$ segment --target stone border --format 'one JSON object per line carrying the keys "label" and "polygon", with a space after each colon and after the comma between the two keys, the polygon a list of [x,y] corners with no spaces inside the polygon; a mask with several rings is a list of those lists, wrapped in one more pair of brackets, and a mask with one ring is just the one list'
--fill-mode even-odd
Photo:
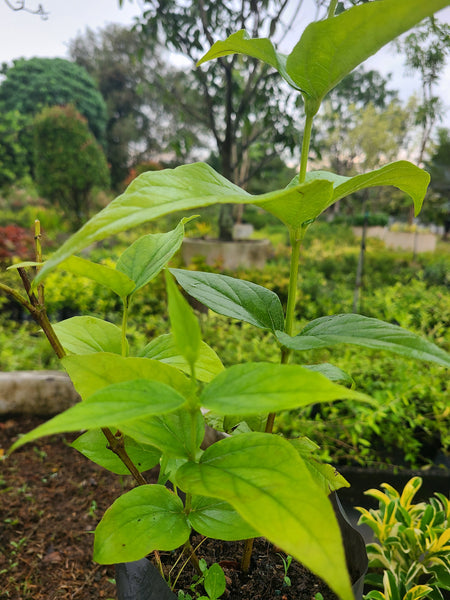
{"label": "stone border", "polygon": [[78,393],[76,392],[70,379],[66,373],[57,371],[15,371],[13,372],[0,372],[0,415],[23,414],[45,416],[52,416],[68,408],[80,400]]}

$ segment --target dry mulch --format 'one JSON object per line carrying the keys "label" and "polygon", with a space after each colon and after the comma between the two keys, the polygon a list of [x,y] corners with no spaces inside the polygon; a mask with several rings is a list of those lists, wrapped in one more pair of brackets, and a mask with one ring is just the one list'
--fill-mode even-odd
{"label": "dry mulch", "polygon": [[[67,445],[77,436],[52,436],[28,444],[0,463],[0,600],[107,600],[116,598],[113,567],[95,564],[92,560],[93,531],[106,508],[122,493],[134,485],[130,476],[119,477],[93,464]],[[323,583],[297,564],[291,565],[288,575],[292,578],[292,587],[283,586],[284,572],[281,559],[264,540],[259,541],[253,556],[252,573],[245,579],[237,568],[240,550],[229,543],[207,541],[202,545],[200,554],[209,562],[221,561],[227,578],[227,590],[223,596],[224,600],[269,600],[273,599],[290,600],[313,600],[316,593],[320,591],[326,600],[334,598]],[[29,431],[45,420],[41,418],[20,416],[0,421],[0,454],[4,454],[19,434]],[[192,582],[192,573],[186,567],[183,584],[186,591]],[[155,472],[147,474],[147,480],[154,481]]]}

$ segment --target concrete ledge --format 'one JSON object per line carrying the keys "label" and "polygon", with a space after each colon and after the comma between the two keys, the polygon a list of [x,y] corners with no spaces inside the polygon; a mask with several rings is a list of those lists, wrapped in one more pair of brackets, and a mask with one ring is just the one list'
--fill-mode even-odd
{"label": "concrete ledge", "polygon": [[67,374],[59,371],[16,371],[14,372],[0,372],[0,415],[19,414],[29,414],[45,416],[55,415],[75,404],[80,398]]}

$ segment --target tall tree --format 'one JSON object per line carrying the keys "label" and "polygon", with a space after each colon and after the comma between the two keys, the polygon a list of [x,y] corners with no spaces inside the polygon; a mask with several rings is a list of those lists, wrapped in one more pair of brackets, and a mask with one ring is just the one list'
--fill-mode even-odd
{"label": "tall tree", "polygon": [[58,106],[46,108],[36,117],[34,127],[34,158],[36,182],[40,193],[51,202],[59,206],[66,214],[76,229],[89,217],[91,191],[96,186],[106,189],[109,185],[109,171],[103,151],[90,130],[85,119],[72,105],[62,107]]}
{"label": "tall tree", "polygon": [[434,16],[425,20],[410,33],[397,43],[397,47],[405,56],[405,64],[408,71],[414,75],[419,74],[421,87],[420,98],[415,111],[416,124],[420,129],[421,133],[418,153],[416,163],[422,165],[428,145],[431,138],[433,127],[442,117],[444,108],[440,99],[436,94],[436,86],[442,74],[448,56],[450,52],[450,24],[439,22]]}
{"label": "tall tree", "polygon": [[421,217],[426,221],[444,225],[444,235],[446,239],[449,235],[450,231],[450,130],[442,128],[438,130],[438,142],[430,158],[426,163],[426,167],[431,176],[431,182],[427,201],[424,205],[424,210]]}
{"label": "tall tree", "polygon": [[99,141],[103,143],[106,123],[106,108],[105,103],[94,81],[83,68],[67,60],[59,58],[37,58],[15,60],[11,66],[4,64],[2,68],[3,80],[0,85],[0,111],[18,110],[21,114],[35,116],[45,107],[73,104],[86,119],[92,132]]}
{"label": "tall tree", "polygon": [[[262,164],[269,162],[273,157],[296,146],[298,135],[293,118],[285,109],[289,104],[289,93],[268,66],[255,59],[242,60],[239,55],[219,59],[193,71],[193,85],[202,102],[193,104],[175,84],[169,89],[190,120],[205,125],[213,137],[220,159],[222,175],[243,186],[258,165],[252,164],[249,148],[256,142],[266,150],[260,158]],[[196,62],[209,48],[215,40],[224,38],[236,29],[246,29],[253,38],[268,35],[276,42],[284,36],[289,26],[287,7],[288,3],[284,0],[243,0],[239,3],[221,1],[209,2],[189,0],[182,3],[175,0],[144,0],[144,11],[139,30],[146,44],[159,44],[188,58],[194,68]],[[221,211],[219,222],[220,238],[226,240],[232,237],[232,222],[229,206]]]}
{"label": "tall tree", "polygon": [[21,138],[21,133],[29,124],[29,118],[22,115],[17,111],[8,111],[10,112],[0,113],[0,189],[6,188],[20,179],[29,173],[27,157],[27,150]]}
{"label": "tall tree", "polygon": [[98,32],[88,29],[69,43],[69,57],[87,71],[96,82],[107,106],[106,149],[108,161],[111,166],[112,183],[115,188],[125,180],[131,162],[147,159],[153,154],[165,151],[179,124],[174,125],[174,105],[160,89],[159,82],[163,74],[166,79],[175,79],[174,69],[162,62],[158,52],[142,46],[138,33],[121,26],[113,24]]}

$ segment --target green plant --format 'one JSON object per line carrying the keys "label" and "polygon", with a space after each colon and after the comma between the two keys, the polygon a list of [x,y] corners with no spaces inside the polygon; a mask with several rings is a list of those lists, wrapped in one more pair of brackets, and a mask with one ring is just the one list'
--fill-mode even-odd
{"label": "green plant", "polygon": [[437,600],[443,600],[443,590],[450,590],[450,501],[442,494],[437,493],[427,502],[413,503],[413,499],[422,484],[421,477],[414,477],[405,486],[401,494],[388,484],[382,484],[385,492],[375,489],[368,490],[366,494],[378,500],[379,509],[371,509],[357,508],[361,513],[360,522],[370,526],[378,541],[367,546],[369,559],[369,568],[375,570],[365,578],[368,583],[384,589],[384,595],[376,590],[367,595],[374,600],[395,598],[408,599],[427,597]]}
{"label": "green plant", "polygon": [[[225,540],[246,539],[241,570],[248,571],[254,536],[263,536],[324,579],[343,600],[353,599],[339,528],[327,494],[347,484],[330,465],[321,464],[314,456],[314,444],[304,438],[288,440],[272,433],[277,412],[346,398],[358,402],[374,402],[349,386],[352,379],[337,366],[288,364],[293,353],[350,344],[450,366],[449,356],[437,346],[400,327],[360,315],[349,314],[321,317],[305,325],[295,336],[295,323],[300,247],[311,224],[327,207],[353,192],[376,185],[394,185],[410,196],[418,213],[429,181],[428,175],[407,161],[399,161],[362,175],[347,178],[323,171],[306,172],[312,123],[324,96],[351,70],[386,43],[448,2],[444,0],[383,0],[356,6],[335,17],[336,2],[331,2],[328,19],[310,24],[289,56],[278,54],[269,40],[250,39],[243,30],[214,45],[200,62],[239,52],[272,65],[291,86],[303,94],[306,114],[299,175],[285,188],[259,195],[248,194],[203,163],[142,174],[116,199],[78,231],[43,265],[39,246],[35,262],[15,265],[26,289],[26,296],[3,284],[0,288],[25,306],[42,329],[84,400],[17,440],[12,450],[34,439],[59,432],[87,430],[75,443],[78,450],[94,461],[118,473],[131,472],[138,486],[118,498],[106,512],[95,531],[94,560],[103,564],[137,560],[155,550],[173,550],[181,546],[198,566],[190,545],[190,531]],[[131,355],[127,334],[135,294],[156,278],[180,247],[189,218],[183,218],[171,232],[142,236],[123,252],[114,267],[95,263],[75,255],[93,243],[120,231],[180,210],[215,204],[256,204],[285,224],[292,244],[286,310],[275,292],[251,282],[214,273],[165,269],[170,330]],[[88,277],[112,290],[122,302],[122,326],[89,316],[77,316],[51,326],[45,312],[43,282],[58,266],[76,275]],[[280,362],[245,362],[225,368],[215,351],[202,340],[199,322],[175,282],[191,296],[219,314],[252,324],[262,336],[269,332]],[[233,434],[202,450],[206,420],[219,430],[230,429]],[[142,472],[159,462],[159,483],[148,485]],[[165,486],[168,481],[186,494],[185,502]]]}
{"label": "green plant", "polygon": [[288,571],[290,566],[292,562],[292,556],[288,555],[287,555],[285,559],[281,554],[278,554],[280,557],[282,561],[284,570],[283,585],[290,587],[291,585],[291,580],[289,576],[288,575]]}

